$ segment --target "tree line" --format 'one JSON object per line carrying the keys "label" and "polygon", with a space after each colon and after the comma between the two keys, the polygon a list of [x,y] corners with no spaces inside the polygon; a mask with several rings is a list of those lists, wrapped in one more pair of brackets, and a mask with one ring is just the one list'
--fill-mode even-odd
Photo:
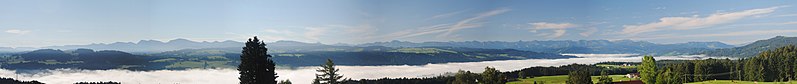
{"label": "tree line", "polygon": [[761,53],[754,57],[734,60],[728,59],[711,59],[686,61],[678,63],[671,63],[663,65],[657,65],[655,60],[653,57],[647,56],[643,59],[642,66],[638,67],[643,82],[650,84],[677,84],[710,80],[737,80],[750,81],[773,82],[780,82],[793,80],[797,80],[797,62],[797,48],[793,45],[787,45],[789,46],[780,47],[776,49],[761,52]]}

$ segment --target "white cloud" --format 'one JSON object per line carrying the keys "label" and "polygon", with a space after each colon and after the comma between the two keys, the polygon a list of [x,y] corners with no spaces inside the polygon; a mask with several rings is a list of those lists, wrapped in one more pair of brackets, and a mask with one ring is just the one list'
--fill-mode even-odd
{"label": "white cloud", "polygon": [[[567,30],[565,29],[570,28],[578,27],[580,26],[572,23],[554,23],[542,22],[539,22],[535,23],[528,23],[533,27],[529,29],[529,32],[536,32],[539,30],[553,30],[553,33],[547,34],[546,38],[557,38],[562,36],[566,34]],[[538,35],[540,35],[539,33]]]}
{"label": "white cloud", "polygon": [[7,33],[16,34],[20,34],[21,35],[22,34],[26,34],[30,32],[31,31],[25,30],[11,29],[9,30],[4,31]]}
{"label": "white cloud", "polygon": [[636,25],[623,25],[624,28],[622,32],[624,34],[636,34],[640,33],[657,31],[664,30],[686,30],[703,28],[721,24],[733,22],[742,19],[742,18],[774,12],[777,8],[787,7],[785,6],[778,6],[774,7],[765,8],[746,10],[737,12],[723,13],[718,13],[712,14],[706,17],[698,17],[697,15],[690,17],[664,17],[659,19],[659,22],[655,22],[646,24]]}

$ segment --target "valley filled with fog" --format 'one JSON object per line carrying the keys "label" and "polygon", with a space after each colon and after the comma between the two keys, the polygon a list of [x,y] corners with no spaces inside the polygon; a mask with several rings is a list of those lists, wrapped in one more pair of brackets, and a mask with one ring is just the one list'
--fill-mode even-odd
{"label": "valley filled with fog", "polygon": [[[129,84],[227,84],[233,84],[238,82],[238,71],[234,69],[204,69],[172,70],[140,71],[118,70],[85,70],[65,69],[47,70],[23,73],[12,70],[1,69],[0,72],[0,77],[7,77],[22,80],[35,80],[50,84],[65,84],[83,81],[114,81]],[[577,56],[583,58],[553,59],[538,59],[516,60],[489,61],[475,62],[431,64],[415,66],[405,65],[377,66],[337,66],[345,78],[350,78],[354,80],[363,79],[373,79],[389,77],[390,78],[397,78],[406,77],[410,78],[417,77],[428,77],[437,76],[449,72],[455,72],[458,70],[464,70],[474,72],[481,72],[487,66],[493,67],[502,71],[511,71],[536,66],[558,66],[576,63],[581,64],[592,64],[600,62],[612,61],[621,62],[637,62],[641,61],[641,56],[634,54],[562,54]],[[307,84],[311,82],[315,73],[316,67],[301,67],[290,69],[278,69],[276,73],[280,76],[278,80],[290,79],[292,82],[300,84]],[[661,56],[655,58],[658,60],[682,60],[705,59],[710,58],[700,55],[690,55],[686,56]]]}

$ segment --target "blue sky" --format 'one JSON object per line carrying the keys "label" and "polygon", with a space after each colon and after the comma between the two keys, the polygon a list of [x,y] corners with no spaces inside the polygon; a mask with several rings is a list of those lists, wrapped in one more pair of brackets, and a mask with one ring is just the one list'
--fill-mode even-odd
{"label": "blue sky", "polygon": [[658,43],[678,43],[694,41],[717,41],[732,44],[740,44],[778,36],[797,36],[797,8],[796,1],[774,0],[770,1],[714,0],[676,0],[656,1],[648,0],[628,1],[598,0],[384,0],[380,1],[370,0],[232,0],[0,0],[0,47],[36,47],[58,45],[123,42],[134,42],[151,39],[165,41],[178,38],[184,38],[197,41],[219,41],[228,40],[243,41],[252,36],[258,36],[266,41],[291,40],[306,42],[317,42],[329,44],[340,43],[354,44],[372,42],[397,40],[417,42],[436,41],[473,41],[566,40],[594,40],[599,39],[616,40],[625,39],[647,41]]}

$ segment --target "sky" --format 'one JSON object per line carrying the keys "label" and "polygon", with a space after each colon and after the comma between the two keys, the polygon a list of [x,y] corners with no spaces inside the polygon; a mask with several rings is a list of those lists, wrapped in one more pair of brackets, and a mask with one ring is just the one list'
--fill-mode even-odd
{"label": "sky", "polygon": [[156,40],[167,41],[172,39],[183,38],[196,41],[222,41],[226,40],[243,41],[253,36],[257,36],[267,42],[283,40],[330,44],[341,43],[354,44],[397,40],[416,42],[443,41],[519,41],[544,40],[633,40],[667,44],[672,43],[717,41],[729,44],[742,44],[778,36],[797,36],[797,1],[781,0],[757,0],[753,1],[745,0],[646,0],[624,1],[602,0],[107,0],[106,0],[0,0],[0,47],[34,47],[122,42],[137,42],[141,40]]}

